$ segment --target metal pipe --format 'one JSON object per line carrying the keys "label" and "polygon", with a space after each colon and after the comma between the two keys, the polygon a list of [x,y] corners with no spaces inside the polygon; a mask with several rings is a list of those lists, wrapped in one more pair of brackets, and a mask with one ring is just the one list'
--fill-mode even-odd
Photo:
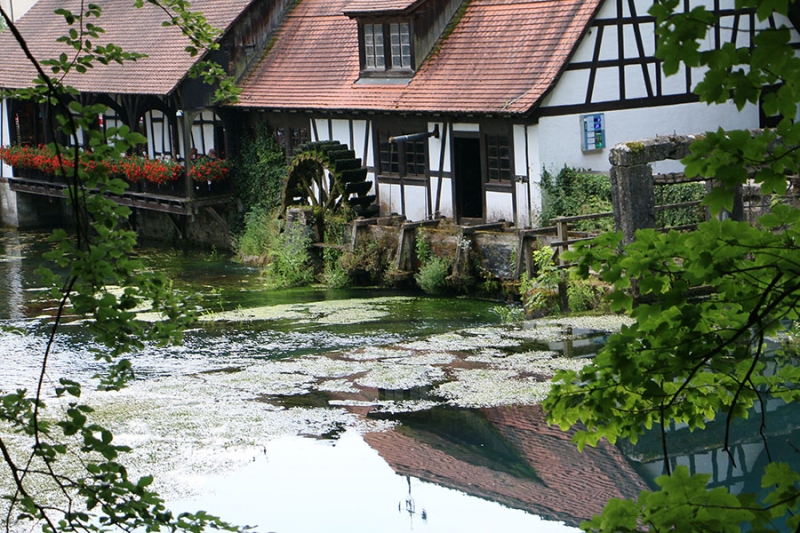
{"label": "metal pipe", "polygon": [[388,140],[389,143],[400,143],[410,141],[414,141],[426,139],[432,137],[439,138],[439,128],[437,123],[432,132],[426,132],[390,137]]}
{"label": "metal pipe", "polygon": [[[11,126],[7,122],[7,115],[6,110],[7,106],[7,102],[4,98],[0,102],[0,147],[5,146],[5,130]],[[4,178],[4,170],[5,164],[0,160],[0,179]]]}

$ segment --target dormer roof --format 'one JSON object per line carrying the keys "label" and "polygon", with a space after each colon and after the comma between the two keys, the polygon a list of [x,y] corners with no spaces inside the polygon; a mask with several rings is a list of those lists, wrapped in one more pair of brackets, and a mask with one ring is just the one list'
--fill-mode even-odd
{"label": "dormer roof", "polygon": [[367,15],[405,14],[414,10],[417,6],[426,0],[350,0],[345,7],[343,13],[347,16],[351,17]]}
{"label": "dormer roof", "polygon": [[270,50],[242,81],[243,92],[238,106],[290,110],[373,111],[525,114],[531,111],[555,83],[599,6],[602,0],[472,0],[450,34],[443,37],[410,80],[359,80],[360,71],[357,21],[350,17],[360,9],[413,9],[417,3],[409,0],[302,0],[285,19]]}

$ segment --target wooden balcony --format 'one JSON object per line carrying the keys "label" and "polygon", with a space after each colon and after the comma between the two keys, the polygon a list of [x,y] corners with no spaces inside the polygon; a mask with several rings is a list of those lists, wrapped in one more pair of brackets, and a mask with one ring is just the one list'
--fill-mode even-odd
{"label": "wooden balcony", "polygon": [[[186,179],[160,185],[146,182],[129,183],[129,188],[124,194],[111,196],[117,203],[137,209],[142,209],[189,216],[197,214],[201,208],[227,204],[232,201],[233,188],[231,180],[220,182],[190,182],[194,189],[189,195]],[[57,198],[65,198],[67,185],[61,178],[35,171],[19,171],[17,176],[3,178],[9,185],[12,191]]]}

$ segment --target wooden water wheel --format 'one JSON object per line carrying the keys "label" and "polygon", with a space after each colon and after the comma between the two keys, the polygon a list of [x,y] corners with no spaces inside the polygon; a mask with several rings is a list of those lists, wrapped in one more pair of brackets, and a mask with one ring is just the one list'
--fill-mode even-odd
{"label": "wooden water wheel", "polygon": [[283,209],[296,205],[319,207],[325,211],[336,210],[345,205],[350,206],[356,214],[367,217],[377,215],[379,210],[375,203],[376,195],[369,193],[373,185],[372,181],[367,181],[367,168],[362,166],[361,158],[355,158],[355,152],[337,141],[309,142],[297,148],[290,167],[288,177],[283,194]]}

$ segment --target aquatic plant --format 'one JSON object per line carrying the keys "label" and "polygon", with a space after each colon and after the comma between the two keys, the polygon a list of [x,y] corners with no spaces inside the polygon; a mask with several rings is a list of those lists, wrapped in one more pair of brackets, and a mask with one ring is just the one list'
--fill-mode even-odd
{"label": "aquatic plant", "polygon": [[276,237],[280,230],[276,207],[268,208],[264,206],[256,206],[245,215],[244,230],[233,238],[233,246],[238,256],[243,259],[248,259],[252,261],[254,257],[260,262],[265,262],[270,245],[274,242]]}
{"label": "aquatic plant", "polygon": [[439,256],[434,253],[430,232],[421,229],[417,232],[415,244],[415,250],[420,266],[414,278],[420,288],[425,292],[429,294],[442,294],[446,292],[448,288],[448,277],[450,274],[452,266],[452,258]]}
{"label": "aquatic plant", "polygon": [[314,281],[314,270],[311,264],[309,249],[312,240],[307,227],[300,224],[294,224],[284,227],[283,231],[270,241],[266,255],[267,261],[264,271],[265,278],[269,286],[273,288],[283,288],[307,285]]}

